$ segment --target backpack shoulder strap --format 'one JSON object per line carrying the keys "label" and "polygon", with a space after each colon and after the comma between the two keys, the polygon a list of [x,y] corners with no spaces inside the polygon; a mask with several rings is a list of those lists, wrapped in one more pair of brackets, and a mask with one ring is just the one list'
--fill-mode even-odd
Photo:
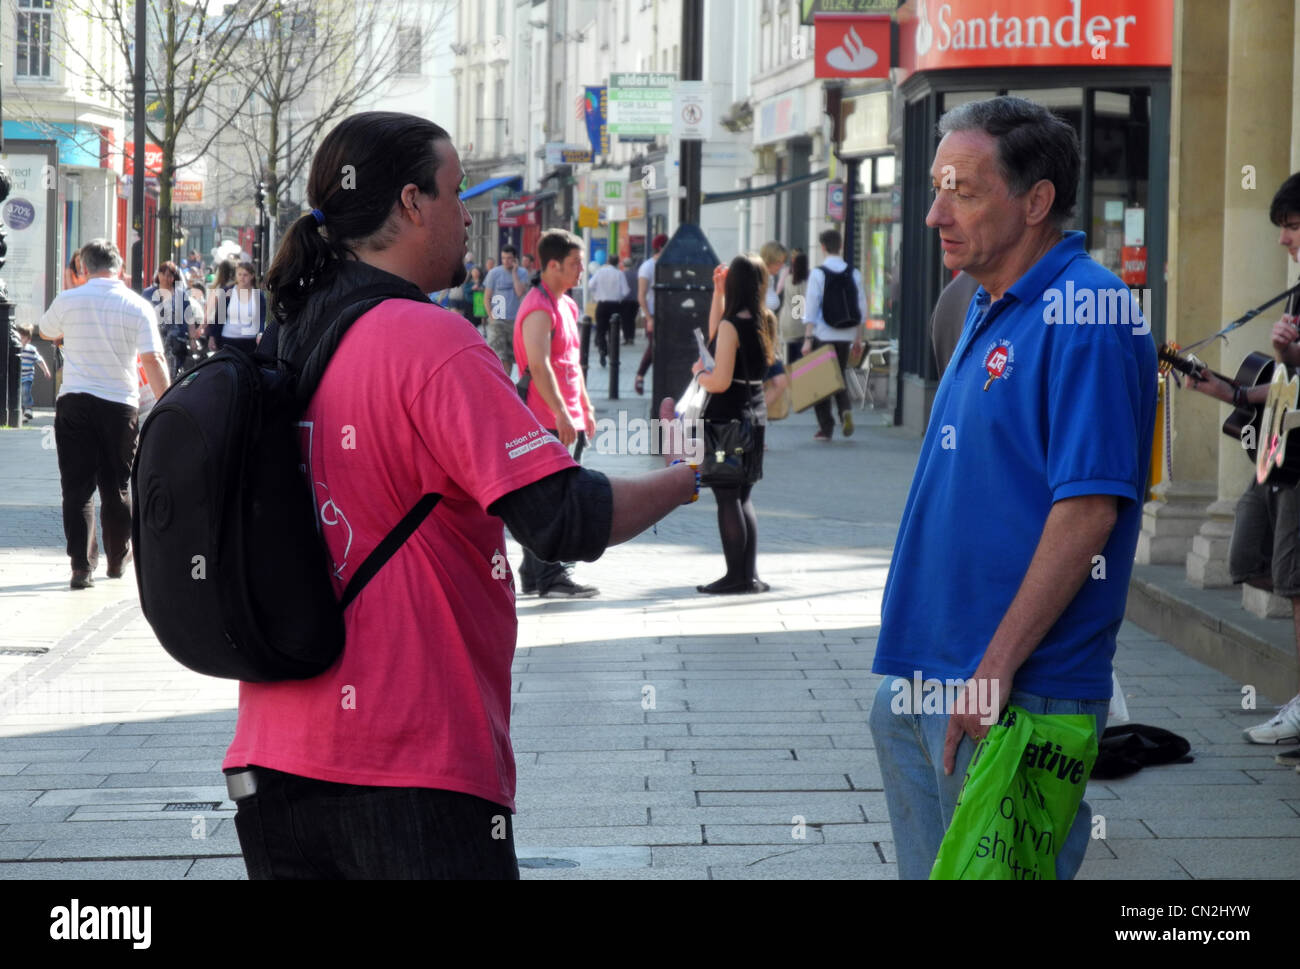
{"label": "backpack shoulder strap", "polygon": [[341,610],[348,606],[382,567],[413,534],[439,502],[441,495],[433,492],[423,496],[407,513],[366,558],[346,586],[340,605]]}

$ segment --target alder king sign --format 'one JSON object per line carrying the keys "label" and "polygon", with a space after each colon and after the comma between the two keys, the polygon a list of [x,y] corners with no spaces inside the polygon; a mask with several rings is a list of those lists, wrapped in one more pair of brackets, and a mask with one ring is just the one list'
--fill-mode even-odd
{"label": "alder king sign", "polygon": [[1168,66],[1172,63],[1173,0],[918,0],[909,0],[896,11],[899,25],[899,64],[905,74],[936,69],[1030,66]]}

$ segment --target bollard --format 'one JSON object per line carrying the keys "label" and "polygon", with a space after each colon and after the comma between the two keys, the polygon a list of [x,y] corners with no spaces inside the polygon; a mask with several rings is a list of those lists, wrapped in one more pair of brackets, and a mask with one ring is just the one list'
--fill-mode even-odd
{"label": "bollard", "polygon": [[621,316],[617,312],[610,316],[609,326],[610,338],[607,337],[609,381],[609,400],[619,400],[619,369],[621,338],[620,330],[621,326]]}
{"label": "bollard", "polygon": [[18,428],[21,422],[20,391],[21,363],[20,359],[21,343],[12,314],[14,306],[0,298],[0,339],[4,340],[0,358],[3,364],[0,374],[0,386],[3,390],[3,398],[0,402],[0,426]]}
{"label": "bollard", "polygon": [[590,315],[583,315],[580,324],[580,366],[583,372],[584,384],[590,385],[587,379],[590,342],[593,324]]}

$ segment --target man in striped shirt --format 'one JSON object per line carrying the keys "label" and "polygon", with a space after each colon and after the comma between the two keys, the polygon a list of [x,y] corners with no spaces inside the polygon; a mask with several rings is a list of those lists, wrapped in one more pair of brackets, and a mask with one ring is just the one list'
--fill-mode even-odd
{"label": "man in striped shirt", "polygon": [[91,587],[99,555],[93,520],[94,493],[98,484],[109,579],[120,577],[130,556],[131,508],[128,480],[137,442],[139,391],[137,353],[151,389],[160,398],[170,382],[155,313],[151,304],[121,281],[122,259],[114,243],[99,238],[82,247],[81,255],[88,282],[58,295],[37,324],[44,339],[64,341],[64,378],[56,404],[55,437],[61,481],[64,530],[72,569],[71,588],[80,589]]}

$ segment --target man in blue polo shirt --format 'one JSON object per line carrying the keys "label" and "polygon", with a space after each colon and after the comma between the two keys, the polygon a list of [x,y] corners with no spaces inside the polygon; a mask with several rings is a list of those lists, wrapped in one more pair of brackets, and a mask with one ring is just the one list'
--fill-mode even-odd
{"label": "man in blue polo shirt", "polygon": [[[963,270],[980,284],[940,386],[899,531],[882,605],[882,625],[872,671],[885,676],[870,714],[902,878],[927,878],[952,813],[974,747],[1008,701],[1035,713],[1092,713],[1103,731],[1111,688],[1111,663],[1124,610],[1150,456],[1156,397],[1156,357],[1149,330],[1121,281],[1086,255],[1083,233],[1062,230],[1074,209],[1080,162],[1077,136],[1069,125],[1029,101],[1006,97],[964,104],[943,116],[933,169],[934,201],[926,222],[938,231],[947,269]],[[909,682],[964,680],[964,703],[938,713],[897,704],[899,679]],[[1085,802],[1057,858],[1057,878],[1073,878],[1086,851],[1091,815]]]}

